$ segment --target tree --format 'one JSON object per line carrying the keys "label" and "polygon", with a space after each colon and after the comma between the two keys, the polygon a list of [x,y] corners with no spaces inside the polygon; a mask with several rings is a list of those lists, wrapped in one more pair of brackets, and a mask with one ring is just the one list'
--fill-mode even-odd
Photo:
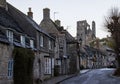
{"label": "tree", "polygon": [[110,15],[106,18],[105,19],[105,24],[104,24],[106,28],[107,28],[110,33],[111,31],[111,35],[114,40],[115,44],[115,51],[117,56],[116,57],[118,64],[119,69],[120,67],[120,12],[118,8],[112,8],[110,11]]}
{"label": "tree", "polygon": [[115,42],[111,39],[106,41],[106,45],[112,49],[116,48],[115,47]]}
{"label": "tree", "polygon": [[104,38],[100,39],[100,42],[102,42],[102,45],[105,45],[112,49],[116,48],[115,47],[115,43],[112,37],[106,37],[108,38]]}

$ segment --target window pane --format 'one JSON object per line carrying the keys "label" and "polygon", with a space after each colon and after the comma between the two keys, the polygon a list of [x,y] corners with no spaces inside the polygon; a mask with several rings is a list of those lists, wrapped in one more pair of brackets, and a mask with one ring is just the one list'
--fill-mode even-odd
{"label": "window pane", "polygon": [[10,61],[9,59],[8,66],[8,78],[12,78],[13,76],[13,59],[11,59]]}
{"label": "window pane", "polygon": [[13,32],[9,30],[7,30],[6,33],[8,39],[12,44],[13,42]]}
{"label": "window pane", "polygon": [[51,74],[51,58],[47,57],[45,57],[45,74]]}
{"label": "window pane", "polygon": [[52,49],[52,42],[49,38],[49,49]]}
{"label": "window pane", "polygon": [[34,41],[32,40],[30,40],[30,47],[33,48],[34,48]]}
{"label": "window pane", "polygon": [[40,46],[43,47],[43,39],[44,39],[42,35],[40,37]]}
{"label": "window pane", "polygon": [[22,35],[21,38],[21,42],[22,46],[25,46],[25,36]]}

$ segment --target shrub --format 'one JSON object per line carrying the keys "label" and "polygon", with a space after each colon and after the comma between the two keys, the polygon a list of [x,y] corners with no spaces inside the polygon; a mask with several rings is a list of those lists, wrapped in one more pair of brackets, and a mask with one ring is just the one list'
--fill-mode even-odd
{"label": "shrub", "polygon": [[115,76],[119,76],[120,78],[120,68],[117,68],[114,73],[113,75]]}
{"label": "shrub", "polygon": [[14,84],[32,84],[33,82],[33,68],[34,54],[32,50],[23,48],[15,48],[13,52],[14,60],[14,71],[13,76],[14,80]]}

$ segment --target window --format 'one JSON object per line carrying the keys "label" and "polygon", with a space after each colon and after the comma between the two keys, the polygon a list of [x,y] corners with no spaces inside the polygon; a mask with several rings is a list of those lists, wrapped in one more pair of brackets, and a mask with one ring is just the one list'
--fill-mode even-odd
{"label": "window", "polygon": [[49,45],[49,49],[52,49],[52,43],[50,39],[49,39],[48,43]]}
{"label": "window", "polygon": [[33,48],[34,48],[34,41],[32,40],[30,40],[30,47]]}
{"label": "window", "polygon": [[21,42],[22,46],[26,47],[25,46],[25,36],[21,35]]}
{"label": "window", "polygon": [[52,69],[54,69],[54,58],[52,58]]}
{"label": "window", "polygon": [[13,43],[13,32],[9,30],[7,30],[7,37],[10,42]]}
{"label": "window", "polygon": [[8,78],[12,78],[13,76],[13,59],[12,59],[8,61]]}
{"label": "window", "polygon": [[45,72],[43,73],[47,74],[51,74],[51,66],[52,68],[51,63],[51,58],[49,57],[45,57]]}
{"label": "window", "polygon": [[43,41],[44,39],[42,35],[40,37],[40,46],[43,47]]}
{"label": "window", "polygon": [[79,23],[78,26],[81,26],[83,24]]}
{"label": "window", "polygon": [[85,24],[86,23],[82,23],[83,27]]}

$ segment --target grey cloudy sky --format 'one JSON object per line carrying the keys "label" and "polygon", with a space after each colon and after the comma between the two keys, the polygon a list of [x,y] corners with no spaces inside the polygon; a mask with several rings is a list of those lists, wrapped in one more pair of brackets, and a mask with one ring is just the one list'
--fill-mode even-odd
{"label": "grey cloudy sky", "polygon": [[112,7],[116,7],[120,8],[120,0],[7,0],[8,2],[21,11],[26,14],[28,11],[28,7],[31,7],[34,14],[34,20],[39,24],[41,21],[43,17],[43,8],[50,8],[51,18],[53,21],[54,19],[54,12],[58,12],[55,15],[55,19],[57,19],[61,20],[61,25],[65,27],[63,28],[67,28],[68,25],[68,31],[74,36],[76,36],[76,22],[82,20],[87,20],[87,21],[91,26],[91,24],[93,20],[97,23],[96,24],[97,37],[103,38],[104,37],[108,34],[107,31],[105,31],[103,26],[104,16],[108,15],[108,10],[112,8]]}

